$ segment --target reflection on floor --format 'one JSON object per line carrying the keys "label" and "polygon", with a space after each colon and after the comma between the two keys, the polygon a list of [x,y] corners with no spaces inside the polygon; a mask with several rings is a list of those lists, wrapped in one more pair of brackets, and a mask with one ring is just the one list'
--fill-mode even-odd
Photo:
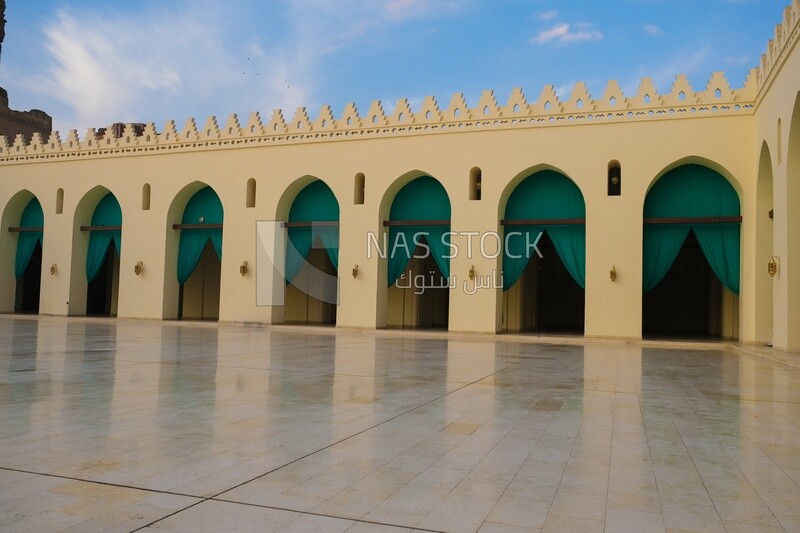
{"label": "reflection on floor", "polygon": [[163,531],[282,531],[523,530],[799,530],[800,521],[800,369],[718,344],[689,345],[453,335],[402,331],[354,332],[298,327],[255,327],[201,323],[171,323],[1,316],[0,321],[0,529],[42,531],[146,528]]}

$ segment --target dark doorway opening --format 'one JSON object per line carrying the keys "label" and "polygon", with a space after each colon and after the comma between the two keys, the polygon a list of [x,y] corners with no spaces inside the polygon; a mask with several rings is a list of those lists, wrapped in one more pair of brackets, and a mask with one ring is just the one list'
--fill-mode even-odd
{"label": "dark doorway opening", "polygon": [[41,244],[37,242],[34,251],[28,264],[22,276],[17,280],[15,304],[15,312],[29,314],[38,314],[39,308],[41,281],[42,259],[42,249]]}
{"label": "dark doorway opening", "polygon": [[307,289],[314,294],[325,294],[325,301],[315,298],[293,284],[287,285],[285,315],[287,324],[332,325],[336,325],[336,315],[337,309],[335,292],[329,294],[325,289],[327,280],[314,275],[308,276],[305,270],[310,269],[317,270],[334,277],[337,275],[337,270],[330,258],[328,251],[322,247],[320,242],[316,242],[318,246],[312,247],[306,259],[308,265],[304,265],[298,273],[296,282],[302,279],[304,283],[312,284]]}
{"label": "dark doorway opening", "polygon": [[676,259],[664,279],[653,289],[643,295],[643,336],[650,337],[717,338],[721,336],[722,311],[722,285],[713,272],[693,232],[690,231]]}
{"label": "dark doorway opening", "polygon": [[585,291],[575,281],[560,259],[548,234],[544,232],[537,246],[543,257],[534,254],[521,277],[523,294],[522,309],[522,331],[546,333],[557,333],[580,334],[584,333],[585,301]]}
{"label": "dark doorway opening", "polygon": [[[433,255],[429,253],[427,257],[411,260],[417,262],[414,270],[433,280],[432,287],[428,287],[422,293],[418,295],[416,328],[447,329],[449,320],[449,283],[440,270]],[[425,252],[421,247],[416,250],[416,255],[421,255]]]}
{"label": "dark doorway opening", "polygon": [[88,284],[87,295],[87,303],[86,314],[92,316],[111,316],[116,314],[114,302],[115,290],[119,267],[119,257],[116,248],[112,242],[108,247],[103,263],[96,277]]}
{"label": "dark doorway opening", "polygon": [[179,288],[179,319],[204,320],[218,320],[219,316],[221,261],[216,252],[210,239],[206,243],[196,266],[190,277]]}
{"label": "dark doorway opening", "polygon": [[[430,249],[421,245],[416,247],[403,275],[389,289],[388,301],[389,313],[387,323],[388,327],[423,329],[449,329],[449,300],[450,292],[449,281],[442,273]],[[421,237],[423,241],[427,244],[427,237]]]}

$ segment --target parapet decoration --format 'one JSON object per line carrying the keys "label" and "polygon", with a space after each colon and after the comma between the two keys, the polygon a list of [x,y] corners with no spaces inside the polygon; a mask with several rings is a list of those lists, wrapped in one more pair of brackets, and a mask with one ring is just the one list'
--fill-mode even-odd
{"label": "parapet decoration", "polygon": [[773,79],[778,73],[800,37],[800,0],[792,0],[791,5],[785,7],[782,22],[776,26],[774,37],[768,42],[766,51],[761,57],[760,66],[755,70],[758,89],[757,103],[762,99],[764,94],[772,84]]}
{"label": "parapet decoration", "polygon": [[[277,108],[265,123],[258,112],[252,112],[243,128],[236,114],[230,115],[222,128],[212,115],[201,126],[191,117],[178,129],[175,121],[168,121],[160,133],[153,124],[126,124],[124,128],[111,126],[100,132],[91,127],[82,139],[71,129],[64,140],[58,132],[52,132],[47,139],[37,133],[28,141],[20,134],[12,141],[0,135],[0,164],[7,164],[76,158],[139,155],[171,151],[191,151],[413,135],[523,128],[709,116],[713,114],[752,114],[759,87],[757,80],[761,74],[754,68],[742,88],[732,89],[724,75],[718,71],[712,75],[704,91],[695,92],[684,75],[678,76],[668,94],[659,94],[650,78],[643,78],[635,95],[626,97],[617,81],[610,81],[600,99],[593,99],[584,83],[576,83],[569,98],[562,101],[552,85],[546,86],[534,103],[529,103],[521,89],[514,89],[504,106],[498,103],[492,90],[485,91],[475,107],[469,108],[462,93],[455,94],[446,108],[441,108],[433,96],[425,98],[416,113],[406,99],[400,99],[390,114],[386,113],[380,101],[373,101],[366,114],[360,115],[354,104],[346,104],[343,114],[336,119],[330,106],[324,106],[313,120],[304,107],[298,107],[290,121]],[[795,0],[791,18],[796,22],[796,10],[799,0]]]}

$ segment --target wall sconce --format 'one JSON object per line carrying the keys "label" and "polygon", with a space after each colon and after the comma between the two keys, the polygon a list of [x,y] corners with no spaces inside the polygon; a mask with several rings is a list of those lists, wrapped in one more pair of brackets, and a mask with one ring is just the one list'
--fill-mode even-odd
{"label": "wall sconce", "polygon": [[474,280],[475,276],[475,269],[474,265],[472,265],[468,272],[468,277],[470,280]]}
{"label": "wall sconce", "polygon": [[249,270],[247,261],[243,261],[241,265],[239,270],[242,277],[246,276]]}
{"label": "wall sconce", "polygon": [[204,218],[205,217],[202,216],[198,217],[198,222],[201,224],[205,223],[204,222]]}
{"label": "wall sconce", "polygon": [[357,278],[359,273],[359,268],[357,264],[356,264],[352,270],[352,274],[353,278]]}
{"label": "wall sconce", "polygon": [[612,265],[612,267],[610,271],[610,278],[612,282],[615,282],[617,278],[617,272],[615,266]]}
{"label": "wall sconce", "polygon": [[774,278],[778,273],[778,261],[779,257],[773,256],[768,263],[768,272],[770,276]]}
{"label": "wall sconce", "polygon": [[140,276],[143,272],[143,263],[142,261],[138,261],[135,265],[134,267],[134,271],[135,275]]}
{"label": "wall sconce", "polygon": [[57,264],[54,263],[50,268],[50,272],[52,276],[56,275],[58,268]]}

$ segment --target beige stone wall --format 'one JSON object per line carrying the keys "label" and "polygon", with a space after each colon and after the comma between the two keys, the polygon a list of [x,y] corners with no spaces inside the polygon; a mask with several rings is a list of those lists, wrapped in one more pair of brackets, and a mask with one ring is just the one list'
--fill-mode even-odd
{"label": "beige stone wall", "polygon": [[[254,114],[243,127],[233,115],[221,129],[212,118],[200,128],[191,120],[180,130],[171,122],[158,134],[150,124],[138,138],[130,127],[121,138],[97,139],[91,130],[83,140],[74,133],[0,144],[0,203],[3,227],[0,243],[0,312],[13,310],[13,258],[16,237],[4,229],[18,221],[25,200],[36,194],[45,212],[41,313],[58,315],[82,314],[86,242],[78,227],[89,222],[94,206],[107,190],[116,194],[123,212],[123,230],[118,307],[119,317],[177,318],[178,286],[176,276],[178,231],[172,229],[192,194],[207,184],[215,189],[225,210],[219,289],[219,319],[225,321],[282,321],[285,310],[256,306],[255,267],[244,277],[238,270],[243,261],[256,266],[256,220],[285,220],[295,195],[316,177],[332,188],[340,207],[340,304],[337,310],[337,326],[373,328],[395,323],[405,310],[398,310],[398,291],[386,287],[386,260],[367,256],[367,232],[381,233],[396,191],[417,176],[430,175],[442,182],[452,205],[451,231],[499,232],[506,201],[517,184],[534,171],[553,168],[576,182],[585,199],[587,240],[585,335],[640,339],[642,316],[642,213],[646,193],[659,177],[683,163],[706,165],[727,177],[740,196],[743,219],[741,249],[741,294],[723,298],[723,335],[751,342],[774,341],[782,349],[800,349],[800,288],[800,184],[793,183],[800,174],[800,116],[796,105],[800,76],[800,53],[785,39],[782,60],[761,66],[775,72],[771,78],[758,70],[741,89],[731,89],[720,74],[713,75],[706,89],[696,93],[681,76],[669,94],[659,95],[646,79],[636,96],[626,98],[613,82],[601,98],[592,99],[581,84],[564,103],[548,87],[532,104],[518,91],[502,106],[487,92],[475,108],[467,108],[458,94],[445,110],[428,98],[415,113],[402,100],[390,117],[376,104],[361,118],[352,107],[337,119],[325,108],[314,121],[301,109],[289,123],[277,112],[265,124]],[[516,329],[521,322],[519,293],[482,289],[472,296],[459,289],[450,292],[449,329],[453,331],[493,332]],[[451,272],[462,282],[472,266],[479,277],[500,269],[501,260],[466,255],[466,237],[453,237],[463,252],[451,261]],[[607,196],[607,168],[613,159],[622,167],[622,196]],[[482,172],[481,200],[470,200],[470,171],[477,166]],[[776,279],[765,278],[766,258],[780,255],[781,271]],[[354,204],[357,173],[365,176],[364,203]],[[759,191],[772,192],[775,220],[764,219],[767,205]],[[248,208],[248,183],[255,179],[255,205]],[[63,212],[56,214],[57,189],[64,189]],[[149,209],[143,209],[142,196],[145,185],[150,187]],[[137,277],[133,266],[141,260],[145,271]],[[771,169],[772,185],[767,189],[763,178]],[[614,282],[608,275],[613,265],[619,275]],[[782,123],[780,144],[777,138],[777,119]],[[358,265],[358,278],[349,274]],[[765,246],[765,235],[775,242]]]}
{"label": "beige stone wall", "polygon": [[[758,184],[749,215],[757,220],[750,227],[757,235],[757,253],[749,263],[742,263],[743,279],[751,283],[751,299],[743,301],[743,306],[749,316],[742,318],[743,335],[761,342],[772,342],[777,349],[795,351],[800,350],[800,52],[797,48],[800,17],[800,3],[796,0],[785,10],[783,23],[777,27],[775,37],[769,44],[761,62],[758,80],[761,86],[755,108],[755,126],[751,145],[746,148],[757,155],[751,172]],[[778,263],[778,275],[771,279],[767,273],[767,263],[772,256]],[[770,209],[775,214],[772,220],[768,215]]]}

